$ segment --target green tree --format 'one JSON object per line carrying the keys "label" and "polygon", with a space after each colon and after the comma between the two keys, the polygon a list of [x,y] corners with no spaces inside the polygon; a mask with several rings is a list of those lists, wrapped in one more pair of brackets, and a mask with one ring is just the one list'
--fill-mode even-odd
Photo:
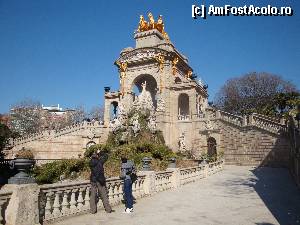
{"label": "green tree", "polygon": [[11,137],[12,133],[9,128],[5,125],[4,124],[0,124],[0,159],[3,159],[4,158],[4,154],[3,151],[6,145],[9,138]]}

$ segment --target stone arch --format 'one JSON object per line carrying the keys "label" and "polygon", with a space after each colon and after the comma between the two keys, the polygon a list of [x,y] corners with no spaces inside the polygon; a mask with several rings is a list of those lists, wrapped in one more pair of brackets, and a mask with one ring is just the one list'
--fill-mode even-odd
{"label": "stone arch", "polygon": [[178,115],[183,116],[188,116],[190,114],[189,99],[189,95],[185,93],[181,93],[178,97]]}
{"label": "stone arch", "polygon": [[212,157],[217,155],[217,142],[215,138],[213,137],[209,137],[207,140],[207,153],[208,157]]}
{"label": "stone arch", "polygon": [[118,112],[118,104],[120,104],[116,101],[112,101],[110,104],[110,120],[111,120],[117,117],[118,115],[117,116]]}
{"label": "stone arch", "polygon": [[97,144],[93,141],[89,141],[86,145],[86,149],[87,149],[92,146]]}
{"label": "stone arch", "polygon": [[153,105],[154,105],[156,109],[157,103],[158,85],[157,81],[156,81],[155,77],[149,74],[141,74],[134,79],[132,83],[132,87],[131,88],[133,92],[137,95],[142,91],[142,83],[147,82],[146,90],[150,92],[153,101]]}

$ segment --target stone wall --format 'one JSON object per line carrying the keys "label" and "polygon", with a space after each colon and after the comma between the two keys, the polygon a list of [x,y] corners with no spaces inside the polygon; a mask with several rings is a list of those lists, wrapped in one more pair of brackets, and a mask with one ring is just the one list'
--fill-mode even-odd
{"label": "stone wall", "polygon": [[288,162],[289,152],[289,143],[287,138],[285,134],[281,134],[277,135],[255,127],[249,127],[243,128],[232,125],[225,122],[219,121],[218,124],[220,128],[220,136],[221,142],[220,149],[224,151],[225,159],[227,164],[243,165],[264,166],[287,166]]}
{"label": "stone wall", "polygon": [[24,147],[32,150],[36,159],[45,159],[49,160],[53,159],[74,158],[78,158],[80,154],[82,156],[86,149],[89,144],[96,144],[103,143],[106,141],[109,130],[109,128],[104,126],[97,122],[94,123],[85,122],[62,129],[55,131],[53,130],[49,131],[45,131],[40,133],[17,139],[11,141],[11,147],[5,151],[7,158],[12,158],[18,151]]}

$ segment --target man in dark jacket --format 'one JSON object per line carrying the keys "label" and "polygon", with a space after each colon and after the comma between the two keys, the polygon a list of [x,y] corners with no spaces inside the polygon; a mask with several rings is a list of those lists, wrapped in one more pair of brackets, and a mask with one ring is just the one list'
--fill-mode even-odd
{"label": "man in dark jacket", "polygon": [[99,195],[102,200],[105,210],[107,213],[111,213],[112,209],[109,203],[109,201],[106,186],[106,180],[104,174],[103,162],[99,159],[97,154],[93,154],[90,163],[91,174],[90,178],[91,184],[91,188],[90,205],[91,213],[94,214],[97,212],[97,201],[96,203],[97,189]]}
{"label": "man in dark jacket", "polygon": [[124,190],[125,204],[126,208],[125,209],[125,213],[132,213],[133,211],[133,201],[132,190],[132,186],[133,180],[132,182],[131,174],[136,173],[134,163],[130,160],[128,160],[126,156],[122,156],[121,159],[122,164],[121,165],[121,173],[120,178],[124,180]]}

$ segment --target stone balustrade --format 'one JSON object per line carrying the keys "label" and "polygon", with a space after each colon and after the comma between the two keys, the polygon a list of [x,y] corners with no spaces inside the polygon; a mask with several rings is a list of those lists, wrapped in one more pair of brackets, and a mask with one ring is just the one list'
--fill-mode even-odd
{"label": "stone balustrade", "polygon": [[[243,118],[242,116],[238,116],[224,111],[219,111],[219,115],[222,120],[238,126],[243,126]],[[218,116],[217,117],[218,119]]]}
{"label": "stone balustrade", "polygon": [[190,115],[178,115],[178,120],[181,121],[187,121],[191,119]]}
{"label": "stone balustrade", "polygon": [[[59,183],[39,186],[34,183],[32,188],[36,190],[36,203],[36,208],[38,208],[39,215],[36,216],[41,224],[49,224],[55,221],[62,220],[67,217],[88,213],[90,209],[90,181],[81,181],[79,182]],[[174,168],[170,168],[166,171],[161,172],[147,171],[138,175],[138,178],[133,185],[133,195],[136,199],[159,192],[178,187],[216,173],[222,169],[224,161],[216,162],[183,169]],[[123,180],[116,178],[109,178],[107,181],[108,194],[111,205],[117,205],[121,203],[123,199]],[[9,199],[11,198],[12,192],[8,192],[0,191],[0,225],[5,225],[6,208],[8,207]],[[22,209],[32,211],[27,213],[34,216],[33,206],[26,206],[26,202],[22,201],[22,196],[18,195],[19,201],[20,203],[25,204]],[[22,194],[26,199],[26,191],[30,191],[30,185],[23,189],[21,184],[18,189],[22,190]],[[103,208],[102,201],[98,201],[98,208]],[[32,194],[35,193],[35,191],[31,191],[31,195],[30,199],[35,198]],[[9,211],[10,215],[18,212]],[[9,206],[12,210],[15,207]]]}
{"label": "stone balustrade", "polygon": [[[62,218],[85,213],[89,211],[90,207],[89,201],[90,201],[90,181],[84,181],[80,182],[76,182],[63,184],[40,185],[40,194],[39,198],[40,206],[40,218],[43,223],[51,223],[51,221],[62,219]],[[112,205],[116,205],[120,203],[123,199],[123,181],[118,178],[111,178],[107,180],[107,185],[109,200]],[[133,185],[133,197],[138,198],[145,196],[143,187],[145,176],[139,176],[137,180]],[[99,201],[98,207],[103,208],[102,202]]]}
{"label": "stone balustrade", "polygon": [[26,143],[38,140],[44,138],[52,136],[50,135],[54,135],[54,137],[56,137],[69,133],[77,131],[82,129],[89,128],[95,128],[104,127],[104,125],[97,121],[93,122],[88,122],[84,121],[84,122],[74,124],[66,127],[62,129],[56,130],[47,130],[40,132],[35,133],[20,137],[15,139],[11,139],[9,143],[11,146],[15,146],[22,145]]}
{"label": "stone balustrade", "polygon": [[241,127],[253,126],[267,131],[275,134],[279,134],[281,132],[286,132],[287,130],[287,126],[280,121],[280,119],[268,117],[267,116],[254,113],[248,116],[239,116],[226,112],[220,110],[216,110],[218,111],[215,111],[216,117],[214,118],[222,120],[235,125]]}
{"label": "stone balustrade", "polygon": [[218,161],[210,163],[209,162],[208,167],[207,176],[209,176],[214,174],[222,170],[223,168],[223,162],[221,161]]}
{"label": "stone balustrade", "polygon": [[180,169],[180,185],[183,185],[188,183],[193,182],[204,177],[205,177],[206,170],[205,172],[205,166],[195,166],[197,167],[192,167],[188,168]]}
{"label": "stone balustrade", "polygon": [[159,192],[167,190],[172,188],[171,178],[172,174],[172,172],[167,171],[165,172],[159,172],[155,174],[155,186],[156,192]]}
{"label": "stone balustrade", "polygon": [[12,194],[12,192],[10,191],[0,191],[0,225],[4,225],[5,223],[5,216],[7,207]]}
{"label": "stone balustrade", "polygon": [[275,121],[271,120],[270,119],[263,116],[261,116],[257,114],[253,114],[249,116],[249,125],[255,126],[262,129],[266,130],[270,132],[278,134],[278,133],[287,131],[287,126]]}

